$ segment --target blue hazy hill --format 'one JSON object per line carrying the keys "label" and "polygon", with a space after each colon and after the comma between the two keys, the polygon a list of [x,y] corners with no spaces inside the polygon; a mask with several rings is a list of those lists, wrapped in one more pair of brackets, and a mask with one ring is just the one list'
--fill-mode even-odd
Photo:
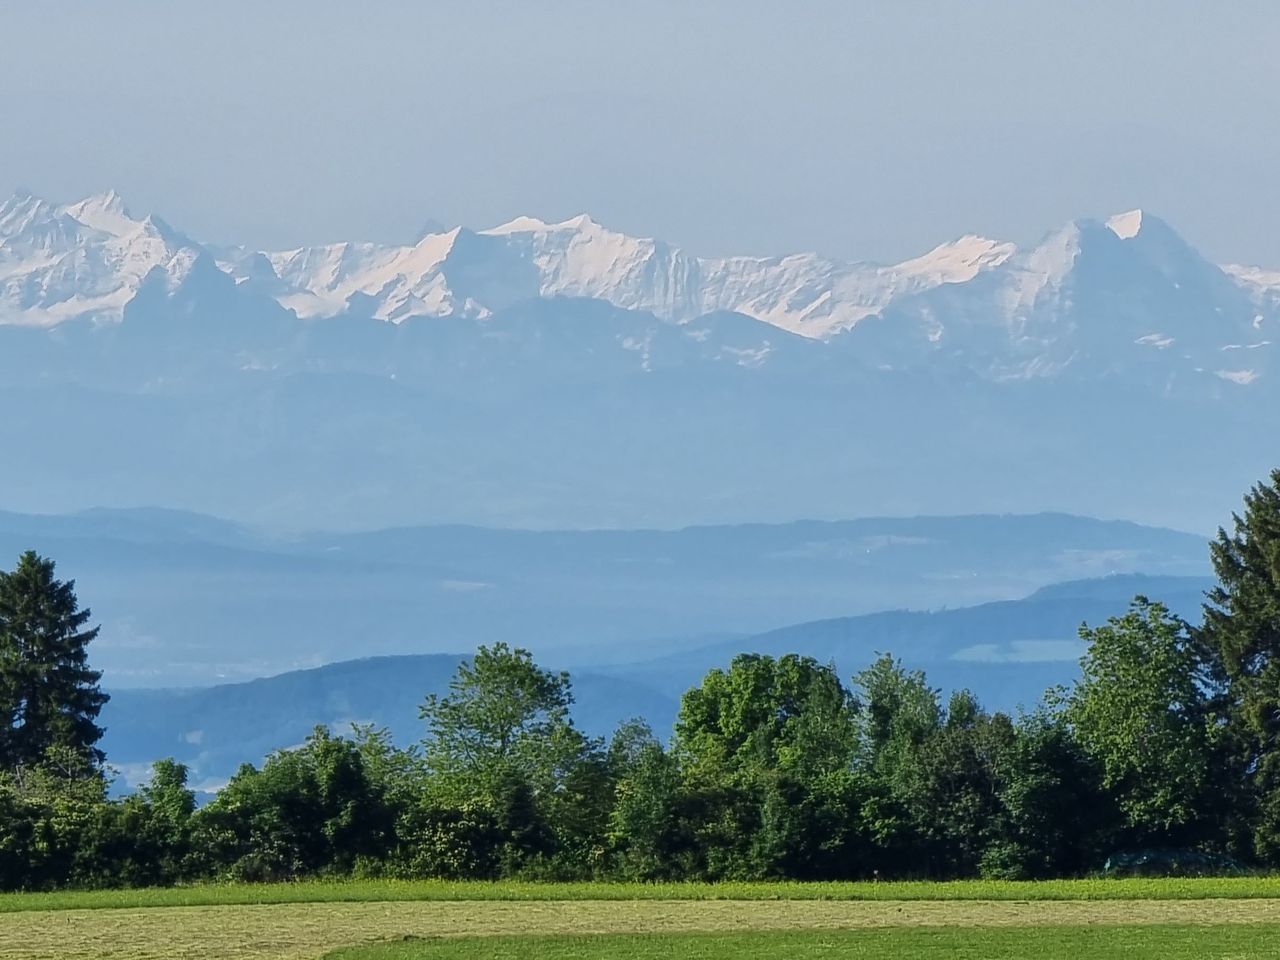
{"label": "blue hazy hill", "polygon": [[604,664],[653,658],[721,638],[755,635],[786,625],[894,609],[935,610],[1025,597],[1047,584],[1115,574],[1203,575],[1208,561],[1203,538],[1174,531],[1059,514],[896,518],[693,527],[679,530],[523,531],[456,526],[403,528],[352,534],[272,535],[199,515],[157,510],[98,510],[59,516],[0,514],[0,565],[30,547],[58,560],[60,576],[76,578],[80,596],[103,628],[92,655],[112,686],[206,686],[370,656],[463,652],[502,639],[569,662]]}
{"label": "blue hazy hill", "polygon": [[[968,686],[991,708],[1033,707],[1047,687],[1071,681],[1082,649],[1075,636],[1082,621],[1097,623],[1123,611],[1136,591],[1161,599],[1182,615],[1194,617],[1208,580],[1202,578],[1121,576],[1054,586],[1024,599],[935,612],[892,612],[804,623],[758,635],[711,644],[643,663],[581,666],[572,669],[576,699],[573,716],[591,735],[607,735],[621,720],[643,717],[661,734],[671,730],[681,694],[712,667],[726,666],[737,653],[800,654],[835,663],[846,680],[881,652],[890,652],[912,667],[925,669],[932,683],[945,691]],[[174,756],[193,766],[197,781],[214,784],[229,776],[240,762],[258,762],[268,751],[298,744],[317,723],[345,732],[356,722],[389,728],[401,743],[413,743],[425,733],[416,710],[428,693],[443,693],[462,656],[441,654],[358,659],[247,682],[184,690],[116,690],[103,715],[108,755],[132,783],[145,774],[147,763],[161,756]]]}

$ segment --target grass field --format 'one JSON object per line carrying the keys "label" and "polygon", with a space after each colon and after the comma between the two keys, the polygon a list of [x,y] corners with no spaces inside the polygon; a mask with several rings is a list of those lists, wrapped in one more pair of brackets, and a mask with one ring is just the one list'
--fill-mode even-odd
{"label": "grass field", "polygon": [[1025,882],[975,881],[921,882],[657,884],[394,881],[312,882],[268,885],[228,884],[155,889],[0,894],[0,913],[32,911],[227,905],[439,901],[825,900],[844,901],[991,900],[995,901],[1108,900],[1280,899],[1280,877],[1243,877],[1214,879],[1102,879]]}
{"label": "grass field", "polygon": [[999,928],[982,930],[941,928],[891,929],[827,933],[702,934],[584,937],[531,937],[420,941],[339,950],[329,955],[330,960],[673,960],[831,960],[840,956],[865,960],[1017,960],[1066,958],[1096,960],[1256,960],[1280,956],[1280,926],[1256,927],[1208,926],[1128,927],[1080,928]]}
{"label": "grass field", "polygon": [[[1125,951],[1125,945],[1149,937],[1153,943],[1194,935],[1202,945],[1224,944],[1219,952],[1160,950],[1162,960],[1185,956],[1232,958],[1279,957],[1280,900],[1207,897],[1196,899],[928,899],[618,900],[513,899],[344,901],[12,911],[0,918],[0,957],[4,960],[267,960],[315,960],[343,947],[364,949],[347,957],[383,957],[370,949],[391,950],[387,957],[531,957],[717,958],[723,956],[790,958],[788,933],[811,952],[826,950],[825,957],[927,957],[908,948],[917,936],[938,941],[936,956],[1081,958],[1079,951],[1097,942],[1105,956],[1145,956]],[[756,953],[735,953],[738,937],[755,931],[769,935],[748,939]],[[840,931],[865,931],[866,938],[836,936]],[[689,939],[678,936],[696,932],[723,935]],[[596,939],[539,939],[588,935]],[[779,954],[759,953],[779,944]]]}

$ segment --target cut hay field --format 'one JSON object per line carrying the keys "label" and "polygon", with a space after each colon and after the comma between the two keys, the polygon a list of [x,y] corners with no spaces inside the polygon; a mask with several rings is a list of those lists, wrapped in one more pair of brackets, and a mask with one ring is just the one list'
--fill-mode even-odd
{"label": "cut hay field", "polygon": [[846,957],[861,960],[1050,960],[1087,957],[1091,960],[1257,960],[1280,956],[1280,927],[1180,926],[1155,927],[1119,926],[1115,927],[927,928],[897,928],[815,933],[696,934],[583,937],[505,937],[406,942],[341,950],[329,955],[328,960],[672,960],[829,960]]}
{"label": "cut hay field", "polygon": [[[538,960],[686,957],[698,958],[883,957],[1080,957],[1217,957],[1280,957],[1280,905],[1274,880],[1123,882],[1029,885],[956,884],[675,887],[443,884],[307,884],[267,887],[203,887],[169,891],[9,896],[0,919],[0,957],[4,960],[195,960],[315,960],[330,955],[348,960],[523,958]],[[1134,943],[1154,945],[1148,953],[1135,952]]]}

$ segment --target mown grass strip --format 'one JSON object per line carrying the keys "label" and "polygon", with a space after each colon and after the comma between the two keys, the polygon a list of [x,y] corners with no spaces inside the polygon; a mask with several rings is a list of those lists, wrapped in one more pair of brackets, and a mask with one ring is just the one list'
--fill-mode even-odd
{"label": "mown grass strip", "polygon": [[860,960],[1025,960],[1032,957],[1042,960],[1194,960],[1263,960],[1280,956],[1280,925],[1246,927],[1230,926],[975,928],[925,928],[803,933],[624,935],[552,937],[535,936],[414,941],[342,949],[327,955],[326,960],[670,960],[675,957],[699,960],[830,960],[834,957],[856,957]]}
{"label": "mown grass strip", "polygon": [[1202,900],[1054,901],[730,901],[444,901],[274,904],[12,913],[0,919],[0,960],[173,960],[176,956],[209,960],[315,960],[330,951],[350,946],[406,941],[416,947],[435,938],[640,935],[672,936],[692,932],[740,934],[750,931],[820,932],[880,928],[951,928],[957,931],[1001,928],[1122,926],[1249,926],[1266,931],[1280,916],[1277,900]]}
{"label": "mown grass strip", "polygon": [[1080,900],[1191,900],[1211,898],[1248,899],[1280,899],[1280,876],[1208,879],[1098,879],[1031,882],[972,881],[928,882],[652,884],[406,881],[360,881],[209,885],[168,888],[0,894],[0,913],[28,911],[303,903],[433,901],[590,901],[667,900],[846,900],[850,901],[981,900],[1005,901]]}

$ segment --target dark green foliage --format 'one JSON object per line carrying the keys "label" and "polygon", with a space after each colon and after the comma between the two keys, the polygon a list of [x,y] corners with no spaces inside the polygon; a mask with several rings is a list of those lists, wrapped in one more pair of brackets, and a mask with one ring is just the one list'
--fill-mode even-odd
{"label": "dark green foliage", "polygon": [[84,754],[69,747],[53,747],[38,764],[24,764],[0,775],[0,806],[10,817],[0,821],[0,849],[9,848],[26,853],[25,871],[11,871],[8,866],[0,866],[0,875],[11,877],[11,888],[41,888],[71,884],[86,885],[93,870],[85,851],[97,841],[97,824],[105,807],[107,785],[103,777]]}
{"label": "dark green foliage", "polygon": [[883,859],[894,865],[893,873],[905,876],[925,876],[929,874],[929,852],[914,826],[917,810],[912,793],[924,746],[941,730],[943,717],[936,690],[929,688],[922,673],[905,671],[892,657],[884,655],[855,678],[855,708],[857,716],[855,750],[857,769],[866,786],[858,817],[872,844],[881,851]]}
{"label": "dark green foliage", "polygon": [[1080,630],[1088,646],[1080,679],[1065,698],[1065,714],[1083,751],[1099,766],[1103,786],[1120,811],[1126,837],[1140,845],[1190,845],[1214,839],[1209,815],[1223,780],[1217,761],[1221,728],[1211,707],[1212,671],[1185,623],[1159,604],[1139,596],[1125,615],[1111,618],[1106,625]]}
{"label": "dark green foliage", "polygon": [[915,765],[903,772],[906,790],[903,798],[914,833],[918,837],[928,877],[975,876],[987,858],[988,849],[1006,833],[1004,802],[1004,757],[1012,748],[1017,736],[1011,720],[1003,714],[987,715],[966,692],[953,696],[944,725],[919,748]]}
{"label": "dark green foliage", "polygon": [[54,575],[55,563],[30,551],[23,554],[12,572],[0,572],[0,770],[41,763],[49,749],[67,747],[100,764],[103,756],[94,746],[103,734],[95,721],[107,698],[97,687],[101,674],[88,668],[86,647],[97,636],[98,628],[87,628],[91,611],[79,609],[73,581],[59,581]]}
{"label": "dark green foliage", "polygon": [[612,796],[601,745],[580,733],[567,715],[573,697],[568,675],[540,669],[528,651],[501,644],[479,648],[474,657],[460,666],[446,697],[429,696],[421,711],[428,727],[423,760],[434,820],[457,818],[468,824],[479,814],[492,819],[502,839],[498,851],[481,857],[482,862],[495,857],[500,872],[559,879],[588,873],[603,854],[602,840]]}
{"label": "dark green foliage", "polygon": [[1230,715],[1229,735],[1239,777],[1221,786],[1229,791],[1238,785],[1237,808],[1248,804],[1252,830],[1252,853],[1269,861],[1280,859],[1280,470],[1275,470],[1267,482],[1259,483],[1246,495],[1243,514],[1234,515],[1231,530],[1220,529],[1210,552],[1219,583],[1209,594],[1199,638],[1216,658],[1215,664],[1225,682],[1224,708]]}
{"label": "dark green foliage", "polygon": [[1002,830],[983,853],[980,874],[995,879],[1042,879],[1057,876],[1080,876],[1095,868],[1101,859],[1101,846],[1115,819],[1112,799],[1101,786],[1101,775],[1095,764],[1087,757],[1062,717],[1044,709],[1018,720],[1014,741],[1000,759]]}
{"label": "dark green foliage", "polygon": [[391,844],[392,814],[378,785],[366,774],[360,748],[351,740],[334,737],[321,727],[298,749],[277,752],[266,761],[261,770],[245,765],[196,820],[196,844],[210,859],[207,869],[226,872],[234,879],[261,881],[288,879],[320,873],[350,872],[361,858],[382,858]]}
{"label": "dark green foliage", "polygon": [[750,879],[829,876],[843,872],[854,862],[849,812],[855,781],[853,774],[854,714],[852,698],[831,668],[804,657],[737,656],[727,671],[715,670],[684,697],[676,727],[675,754],[682,767],[683,787],[702,821],[695,829],[707,873],[716,878]]}
{"label": "dark green foliage", "polygon": [[1132,851],[1108,857],[1103,866],[1103,874],[1109,877],[1225,877],[1243,874],[1245,870],[1240,863],[1227,856],[1183,848],[1184,849],[1146,850]]}
{"label": "dark green foliage", "polygon": [[10,785],[0,785],[0,890],[13,890],[44,887],[42,866],[37,847],[36,810]]}
{"label": "dark green foliage", "polygon": [[116,803],[95,805],[96,818],[79,850],[73,878],[74,885],[93,887],[125,886],[136,887],[166,885],[196,878],[200,865],[192,856],[192,829],[195,806],[194,794],[187,788],[186,768],[169,759],[155,763],[151,781],[136,793]]}
{"label": "dark green foliage", "polygon": [[446,696],[429,696],[420,711],[429,731],[425,754],[428,768],[444,781],[455,781],[453,788],[466,793],[499,791],[515,775],[527,775],[544,786],[553,781],[564,761],[579,745],[567,712],[572,702],[568,674],[544,671],[534,663],[529,652],[500,644],[479,648],[471,661],[461,664]]}
{"label": "dark green foliage", "polygon": [[610,874],[629,880],[657,881],[696,874],[694,845],[682,822],[683,799],[679,766],[645,724],[633,721],[621,727],[611,741],[608,754],[609,769],[613,779],[614,795],[605,835]]}

